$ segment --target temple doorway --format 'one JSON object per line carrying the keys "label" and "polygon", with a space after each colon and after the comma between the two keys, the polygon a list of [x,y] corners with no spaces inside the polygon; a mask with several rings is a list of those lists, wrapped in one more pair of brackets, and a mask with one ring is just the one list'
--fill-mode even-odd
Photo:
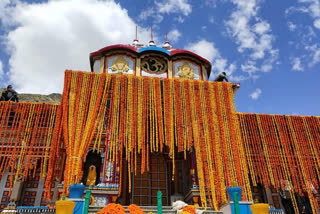
{"label": "temple doorway", "polygon": [[[140,173],[140,169],[137,168],[137,173],[132,175],[132,185],[131,202],[143,206],[157,206],[157,192],[160,190],[162,193],[162,204],[165,206],[169,205],[170,189],[170,172],[167,159],[167,155],[161,154],[151,154],[149,166],[150,168],[149,172]],[[140,166],[141,164],[141,159],[137,159],[137,165]]]}

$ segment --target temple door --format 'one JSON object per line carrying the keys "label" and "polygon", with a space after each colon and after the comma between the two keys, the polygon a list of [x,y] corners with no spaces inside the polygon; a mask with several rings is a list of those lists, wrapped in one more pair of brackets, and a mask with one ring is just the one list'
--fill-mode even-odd
{"label": "temple door", "polygon": [[[132,196],[132,203],[137,204],[143,206],[157,206],[157,192],[160,190],[162,193],[162,202],[164,206],[168,205],[169,199],[168,174],[168,169],[167,162],[164,155],[152,155],[150,158],[150,171],[142,174],[140,173],[140,169],[137,168],[137,173],[135,176],[133,173]],[[139,158],[137,166],[140,166],[141,162]]]}

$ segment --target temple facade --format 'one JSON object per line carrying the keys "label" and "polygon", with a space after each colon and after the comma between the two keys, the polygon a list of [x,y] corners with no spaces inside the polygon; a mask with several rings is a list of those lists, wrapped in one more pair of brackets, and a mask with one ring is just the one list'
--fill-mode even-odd
{"label": "temple facade", "polygon": [[63,195],[68,195],[68,185],[75,183],[84,183],[87,189],[91,189],[93,198],[91,206],[102,207],[109,203],[114,202],[124,205],[135,204],[143,206],[155,206],[157,202],[157,192],[162,191],[162,204],[169,207],[174,201],[181,200],[197,206],[209,207],[218,210],[230,201],[225,190],[232,186],[240,186],[243,190],[242,200],[247,201],[255,200],[289,212],[291,210],[295,213],[319,210],[320,138],[320,117],[253,114],[236,112],[234,96],[240,85],[235,83],[215,82],[207,81],[212,69],[210,62],[193,52],[172,48],[167,41],[162,47],[157,47],[152,40],[148,46],[139,45],[136,39],[132,45],[116,45],[108,46],[90,54],[90,62],[91,72],[66,71],[64,87],[61,103],[55,104],[0,102],[0,196],[1,200],[0,209],[5,208],[10,200],[21,206],[43,206],[52,203]]}

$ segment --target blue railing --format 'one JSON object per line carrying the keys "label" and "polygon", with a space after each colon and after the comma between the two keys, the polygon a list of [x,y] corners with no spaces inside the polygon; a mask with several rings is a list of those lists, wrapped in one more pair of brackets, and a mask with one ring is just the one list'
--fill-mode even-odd
{"label": "blue railing", "polygon": [[284,214],[284,211],[281,209],[269,209],[269,214]]}
{"label": "blue railing", "polygon": [[17,210],[19,214],[32,213],[37,213],[46,214],[55,213],[55,209],[49,209],[48,207],[44,206],[33,207],[25,206],[19,206],[18,205]]}

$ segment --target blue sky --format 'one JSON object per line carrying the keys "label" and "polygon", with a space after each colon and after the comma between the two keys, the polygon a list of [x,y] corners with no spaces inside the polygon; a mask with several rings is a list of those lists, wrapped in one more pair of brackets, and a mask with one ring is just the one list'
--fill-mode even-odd
{"label": "blue sky", "polygon": [[0,0],[0,86],[5,87],[8,83],[13,84],[19,92],[43,93],[62,92],[63,74],[65,69],[89,70],[88,54],[105,46],[120,43],[128,44],[133,42],[136,24],[139,29],[139,41],[146,44],[150,38],[149,25],[153,24],[156,44],[160,45],[164,42],[166,30],[172,47],[191,50],[208,59],[213,65],[212,77],[221,71],[225,71],[232,82],[240,82],[241,86],[236,95],[237,111],[276,114],[320,115],[320,71],[320,0],[292,0],[288,1],[262,0],[148,0],[135,1],[131,0],[100,1],[96,0],[56,0],[44,1]]}

